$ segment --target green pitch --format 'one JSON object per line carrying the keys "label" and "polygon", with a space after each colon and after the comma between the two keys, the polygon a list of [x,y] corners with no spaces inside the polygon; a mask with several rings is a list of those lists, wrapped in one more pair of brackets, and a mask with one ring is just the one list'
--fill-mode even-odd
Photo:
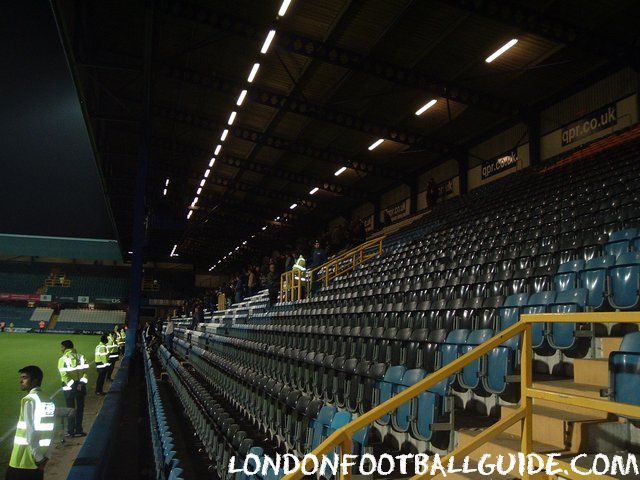
{"label": "green pitch", "polygon": [[[84,354],[87,362],[92,363],[89,371],[88,396],[94,395],[96,372],[93,366],[94,358],[94,350],[99,340],[98,336],[88,335],[40,334],[36,333],[0,333],[0,406],[0,473],[0,478],[4,478],[6,468],[8,463],[13,442],[13,435],[18,417],[20,400],[24,394],[20,391],[18,382],[19,378],[18,369],[31,364],[39,366],[44,371],[43,391],[49,395],[53,395],[61,386],[61,381],[57,369],[57,361],[61,355],[60,348],[61,341],[68,339],[72,340],[78,352]],[[56,405],[65,406],[64,397],[60,390],[53,399]]]}

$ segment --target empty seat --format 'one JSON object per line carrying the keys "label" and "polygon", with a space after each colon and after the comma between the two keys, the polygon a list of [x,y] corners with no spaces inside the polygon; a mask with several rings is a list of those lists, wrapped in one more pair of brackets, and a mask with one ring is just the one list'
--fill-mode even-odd
{"label": "empty seat", "polygon": [[617,259],[615,265],[610,268],[610,279],[611,291],[609,299],[611,306],[616,309],[623,310],[632,310],[637,308],[640,304],[640,252],[628,252],[620,255]]}
{"label": "empty seat", "polygon": [[640,405],[640,332],[634,332],[625,335],[622,342],[619,351],[610,353],[609,362],[609,372],[610,376],[609,385],[609,393],[610,399],[614,401],[636,405]]}
{"label": "empty seat", "polygon": [[613,232],[609,237],[609,239],[604,248],[606,254],[615,256],[616,258],[625,253],[629,252],[632,241],[638,234],[638,229],[633,228]]}
{"label": "empty seat", "polygon": [[572,289],[578,287],[578,278],[579,272],[585,268],[585,264],[584,260],[580,259],[563,263],[558,267],[558,271],[554,277],[554,289],[559,292]]}
{"label": "empty seat", "polygon": [[[551,323],[546,330],[549,332],[549,343],[552,348],[561,350],[566,354],[570,356],[584,356],[589,348],[590,341],[584,334],[591,332],[584,325],[573,323]],[[583,288],[579,289],[567,290],[558,293],[555,301],[551,307],[551,313],[570,313],[583,311],[587,304],[588,291]]]}
{"label": "empty seat", "polygon": [[600,257],[596,257],[586,262],[583,270],[579,272],[580,286],[588,290],[588,296],[587,303],[590,308],[597,310],[605,308],[608,304],[608,284],[607,279],[608,273],[608,269],[615,264],[615,257],[610,255]]}

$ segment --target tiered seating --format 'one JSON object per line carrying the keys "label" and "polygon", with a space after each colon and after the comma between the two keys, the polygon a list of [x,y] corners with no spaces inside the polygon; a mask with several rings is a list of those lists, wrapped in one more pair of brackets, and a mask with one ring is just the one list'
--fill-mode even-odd
{"label": "tiered seating", "polygon": [[[247,430],[256,426],[280,448],[301,453],[310,451],[309,437],[302,434],[306,422],[315,428],[328,407],[342,417],[360,414],[412,385],[517,322],[521,314],[638,308],[640,265],[637,236],[640,223],[640,166],[636,159],[637,145],[627,146],[542,174],[528,168],[439,206],[406,229],[386,239],[384,254],[301,302],[278,305],[253,314],[239,306],[232,312],[219,312],[213,317],[228,320],[210,325],[203,332],[175,331],[174,353],[187,360],[207,379],[203,390],[192,393],[196,399],[211,391],[241,411]],[[468,406],[491,413],[502,405],[519,401],[519,340],[516,336],[450,378],[387,415],[358,437],[355,453],[369,447],[383,451],[425,451],[449,449],[455,439],[450,433],[458,413]],[[534,325],[536,372],[546,378],[571,378],[571,363],[580,361],[590,350],[595,335],[606,336],[617,331],[615,324],[601,332],[580,324]],[[233,436],[218,440],[233,451]],[[618,368],[624,374],[635,370],[635,366]],[[624,390],[613,384],[612,389],[624,396]],[[217,462],[227,458],[217,450]],[[594,387],[600,379],[592,379],[588,387]],[[636,375],[631,390],[638,390]],[[251,437],[253,447],[260,439]]]}
{"label": "tiered seating", "polygon": [[145,373],[152,445],[154,456],[156,474],[157,478],[166,478],[169,480],[181,480],[182,469],[179,467],[180,463],[176,456],[172,435],[171,431],[167,422],[160,394],[156,380],[155,372],[145,343],[143,350],[143,356],[145,368]]}
{"label": "tiered seating", "polygon": [[0,292],[24,294],[35,294],[39,288],[43,286],[46,276],[45,274],[16,273],[0,272]]}
{"label": "tiered seating", "polygon": [[36,324],[42,321],[48,324],[53,314],[53,309],[44,307],[38,307],[34,308],[30,319],[31,322]]}
{"label": "tiered seating", "polygon": [[92,331],[99,332],[111,330],[117,324],[124,324],[126,315],[125,311],[113,310],[86,310],[65,309],[61,311],[56,324],[56,328],[62,330],[87,331]]}
{"label": "tiered seating", "polygon": [[31,317],[33,313],[33,309],[31,308],[22,307],[0,306],[0,320],[6,323],[7,330],[11,323],[13,323],[15,328],[33,328],[34,326],[31,320]]}

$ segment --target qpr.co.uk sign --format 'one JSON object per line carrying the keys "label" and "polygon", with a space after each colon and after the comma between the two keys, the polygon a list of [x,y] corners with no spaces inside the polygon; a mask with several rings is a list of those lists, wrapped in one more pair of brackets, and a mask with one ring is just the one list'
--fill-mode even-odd
{"label": "qpr.co.uk sign", "polygon": [[481,171],[481,179],[483,180],[490,177],[500,173],[516,166],[518,161],[517,155],[514,151],[514,153],[507,155],[501,157],[490,161],[486,161],[482,164]]}

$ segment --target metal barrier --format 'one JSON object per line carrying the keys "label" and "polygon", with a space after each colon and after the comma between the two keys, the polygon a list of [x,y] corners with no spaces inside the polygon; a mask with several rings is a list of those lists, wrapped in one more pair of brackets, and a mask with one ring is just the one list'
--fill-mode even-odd
{"label": "metal barrier", "polygon": [[352,271],[358,266],[375,257],[382,253],[384,236],[379,236],[364,243],[330,260],[319,266],[309,270],[294,269],[286,272],[281,275],[280,289],[280,301],[286,302],[299,300],[305,297],[307,289],[314,289],[314,284],[320,283],[324,286],[328,286],[332,279]]}
{"label": "metal barrier", "polygon": [[[521,422],[521,452],[526,455],[532,453],[533,446],[532,433],[533,399],[541,399],[557,403],[566,407],[581,407],[633,418],[640,418],[640,406],[581,396],[548,391],[532,386],[532,366],[533,362],[532,323],[640,323],[640,312],[591,312],[587,313],[535,314],[522,315],[520,321],[437,371],[337,430],[323,441],[311,454],[320,457],[340,448],[340,455],[347,455],[352,453],[353,434],[395,410],[403,404],[456,373],[511,338],[522,334],[520,367],[521,395],[520,406],[511,416],[504,418],[484,430],[468,444],[455,450],[440,460],[445,466],[451,457],[464,457],[495,438],[516,423]],[[554,458],[554,466],[568,472],[561,477],[573,480],[582,479],[590,479],[613,480],[613,477],[572,472],[570,464]],[[282,480],[299,480],[304,476],[302,470],[310,471],[312,459],[304,458],[300,468],[284,476]],[[346,466],[346,474],[340,468],[340,479],[351,480],[351,466]],[[415,475],[410,480],[419,480],[435,478],[440,474]],[[538,475],[534,478],[552,478],[546,475]],[[525,472],[522,478],[527,480],[531,477]],[[546,454],[539,455],[547,461]]]}

